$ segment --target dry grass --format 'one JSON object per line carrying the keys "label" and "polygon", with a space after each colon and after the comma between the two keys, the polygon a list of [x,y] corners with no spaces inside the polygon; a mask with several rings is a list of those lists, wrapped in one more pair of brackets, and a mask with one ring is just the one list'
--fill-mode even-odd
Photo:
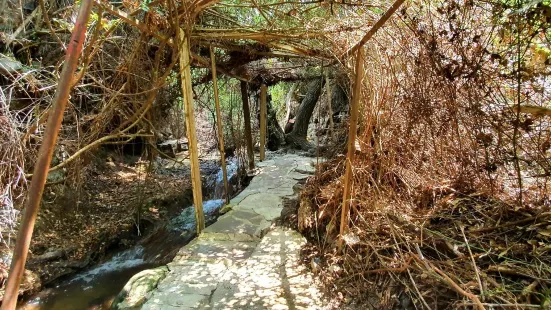
{"label": "dry grass", "polygon": [[329,285],[349,298],[355,296],[354,301],[375,308],[390,308],[405,303],[415,304],[417,308],[438,309],[455,308],[480,302],[499,305],[524,304],[538,305],[546,299],[546,293],[551,277],[547,227],[551,221],[551,213],[528,207],[518,209],[479,193],[462,194],[449,187],[432,187],[421,186],[410,189],[419,195],[408,202],[398,192],[406,190],[404,185],[399,186],[378,184],[379,189],[375,192],[369,182],[359,182],[366,177],[358,171],[362,161],[356,162],[354,197],[351,214],[351,230],[344,238],[346,245],[343,252],[339,253],[336,248],[342,189],[338,176],[343,174],[343,159],[337,159],[324,165],[319,175],[309,180],[301,199],[312,199],[319,207],[316,211],[316,217],[308,231],[317,247],[311,255],[319,257],[324,270],[322,277]]}
{"label": "dry grass", "polygon": [[[338,236],[340,218],[345,157],[338,156],[323,165],[319,173],[306,184],[299,212],[299,226],[310,235],[316,246],[309,254],[309,259],[321,261],[322,277],[330,287],[347,301],[352,299],[369,308],[414,308],[421,309],[486,308],[529,309],[548,304],[551,280],[549,187],[549,120],[546,116],[514,113],[509,106],[516,103],[518,81],[510,62],[496,62],[491,37],[500,35],[486,22],[495,11],[490,13],[489,6],[461,6],[461,18],[450,18],[459,9],[452,3],[443,3],[433,11],[412,5],[375,37],[365,53],[366,76],[362,85],[362,104],[353,174],[353,183],[349,234]],[[547,81],[547,69],[535,66],[531,71],[538,79],[520,78],[521,103],[546,107],[549,90],[539,84]],[[499,51],[504,59],[514,59],[515,46],[511,45]],[[343,238],[346,244],[342,252],[337,251],[338,238]]]}
{"label": "dry grass", "polygon": [[18,130],[19,126],[17,120],[10,111],[9,106],[9,93],[7,96],[0,88],[0,142],[0,181],[0,226],[2,230],[0,234],[0,241],[9,247],[10,243],[10,239],[13,235],[17,222],[17,216],[19,212],[14,207],[15,201],[19,199],[22,192],[25,186],[24,167],[24,155],[23,146],[21,141],[22,133]]}

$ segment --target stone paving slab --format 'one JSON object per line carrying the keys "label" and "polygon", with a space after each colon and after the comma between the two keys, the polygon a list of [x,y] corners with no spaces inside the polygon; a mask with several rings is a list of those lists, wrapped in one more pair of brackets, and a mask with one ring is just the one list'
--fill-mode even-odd
{"label": "stone paving slab", "polygon": [[276,218],[279,217],[283,208],[283,204],[280,196],[276,195],[266,192],[262,193],[259,193],[248,196],[244,199],[237,205],[233,207],[234,213],[237,212],[250,211],[247,213],[251,214],[251,212],[262,217],[268,221],[272,221]]}
{"label": "stone paving slab", "polygon": [[291,154],[286,154],[257,164],[258,172],[246,189],[230,201],[233,208],[206,229],[200,236],[180,250],[174,260],[168,264],[169,272],[153,292],[149,293],[148,300],[142,308],[147,310],[166,309],[322,309],[320,294],[313,282],[312,276],[305,267],[300,264],[300,249],[306,241],[298,232],[279,227],[273,227],[272,221],[280,216],[283,206],[282,198],[296,195],[293,189],[298,181],[309,176],[315,169],[311,164],[313,159]]}
{"label": "stone paving slab", "polygon": [[216,262],[222,261],[228,264],[248,259],[257,245],[257,242],[249,242],[229,240],[196,239],[184,247],[181,248],[169,266],[176,265],[185,265],[195,261]]}
{"label": "stone paving slab", "polygon": [[229,280],[222,281],[214,292],[209,305],[211,309],[322,309],[322,301],[320,291],[312,284],[313,280],[307,269],[300,264],[300,250],[306,240],[297,232],[283,228],[277,227],[264,237],[252,255],[244,264],[236,268],[228,268]]}

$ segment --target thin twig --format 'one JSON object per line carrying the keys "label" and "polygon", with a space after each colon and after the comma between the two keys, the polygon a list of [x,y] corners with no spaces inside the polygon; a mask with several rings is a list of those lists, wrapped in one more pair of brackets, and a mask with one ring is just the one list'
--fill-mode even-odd
{"label": "thin twig", "polygon": [[479,270],[476,263],[470,247],[464,231],[464,227],[461,226],[460,228],[466,245],[471,259],[477,280],[480,290],[480,294],[483,302],[484,299],[484,291],[479,272]]}

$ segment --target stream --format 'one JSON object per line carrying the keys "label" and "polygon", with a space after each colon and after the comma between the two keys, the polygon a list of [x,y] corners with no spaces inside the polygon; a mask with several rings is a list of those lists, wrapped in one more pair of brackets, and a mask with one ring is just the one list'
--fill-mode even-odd
{"label": "stream", "polygon": [[[19,305],[17,309],[24,310],[55,310],[59,309],[74,310],[110,309],[111,303],[130,278],[137,273],[143,270],[163,265],[171,261],[179,249],[195,238],[195,211],[193,206],[188,206],[183,209],[180,214],[173,218],[164,226],[145,237],[134,247],[114,253],[109,259],[88,269],[75,274],[51,287],[46,287],[32,298]],[[205,214],[207,225],[212,224],[218,216],[218,211],[224,204],[224,199],[211,199],[203,202],[203,209]],[[224,192],[221,168],[217,173],[207,177],[207,187],[211,192],[211,198],[221,198]],[[228,181],[237,178],[238,166],[237,160],[231,159],[227,161]]]}

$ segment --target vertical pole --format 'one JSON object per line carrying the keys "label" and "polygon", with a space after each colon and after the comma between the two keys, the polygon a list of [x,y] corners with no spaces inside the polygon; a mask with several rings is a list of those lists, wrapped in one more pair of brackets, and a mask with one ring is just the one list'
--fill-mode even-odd
{"label": "vertical pole", "polygon": [[200,234],[205,227],[205,221],[202,204],[202,196],[200,170],[199,162],[195,121],[190,66],[190,51],[189,40],[184,30],[180,29],[181,48],[180,51],[180,72],[183,98],[184,102],[184,111],[186,124],[186,128],[189,147],[189,152],[193,194],[193,199],[195,207],[195,214],[197,226],[197,234]]}
{"label": "vertical pole", "polygon": [[252,138],[251,129],[250,110],[249,106],[248,93],[248,87],[247,82],[241,80],[241,94],[243,107],[244,119],[244,124],[245,136],[247,151],[249,162],[249,170],[253,170],[255,166],[254,161],[254,154]]}
{"label": "vertical pole", "polygon": [[66,54],[66,57],[54,99],[53,108],[48,119],[43,140],[34,169],[32,180],[29,189],[27,202],[15,246],[1,310],[12,310],[16,308],[20,283],[23,276],[29,247],[34,227],[50,165],[66,105],[69,97],[74,75],[85,38],[87,25],[93,2],[89,0],[82,0],[79,12]]}
{"label": "vertical pole", "polygon": [[267,117],[267,101],[266,103],[267,95],[267,86],[264,84],[261,85],[260,109],[260,161],[263,161],[265,158],[265,150],[267,123],[266,121]]}
{"label": "vertical pole", "polygon": [[327,100],[329,117],[330,131],[330,139],[331,143],[334,142],[334,123],[333,119],[332,100],[332,89],[330,83],[328,69],[325,73],[326,84],[327,90]]}
{"label": "vertical pole", "polygon": [[221,167],[223,175],[223,181],[225,193],[225,199],[227,205],[229,202],[229,187],[227,177],[227,171],[226,166],[224,144],[223,131],[219,98],[217,81],[217,77],[215,57],[214,50],[212,46],[209,47],[210,50],[211,66],[214,94],[216,114],[216,119],[218,135],[218,140],[221,164]]}
{"label": "vertical pole", "polygon": [[344,189],[342,207],[340,229],[340,238],[338,245],[339,250],[342,249],[343,241],[343,237],[346,233],[348,229],[349,207],[351,191],[352,175],[352,165],[355,155],[355,145],[357,126],[359,105],[362,81],[364,72],[363,67],[363,59],[362,54],[363,48],[359,48],[357,51],[356,64],[356,72],[354,88],[350,111],[350,119],[348,139],[348,150],[346,164],[346,169],[344,183]]}

